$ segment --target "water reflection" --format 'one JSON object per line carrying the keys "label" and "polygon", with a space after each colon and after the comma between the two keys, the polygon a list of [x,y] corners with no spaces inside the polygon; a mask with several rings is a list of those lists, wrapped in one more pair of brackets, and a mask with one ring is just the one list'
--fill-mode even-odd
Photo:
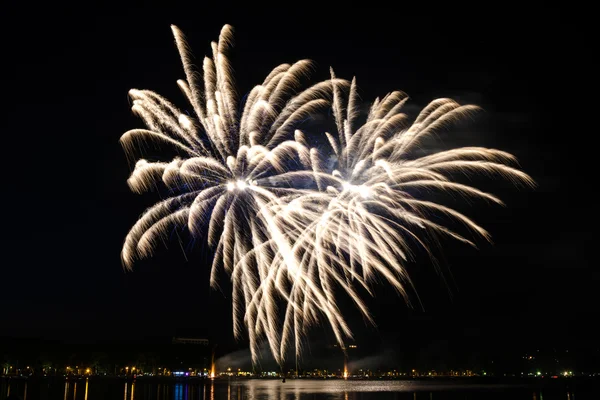
{"label": "water reflection", "polygon": [[[78,381],[73,382],[66,380],[64,384],[63,400],[78,400],[77,392]],[[88,400],[89,383],[87,378],[86,380],[84,389],[83,400]],[[46,394],[52,386],[49,382],[46,386]],[[27,394],[25,390],[24,400],[26,399]],[[71,388],[72,390],[72,397],[71,394]],[[55,397],[51,397],[52,399]],[[81,398],[81,396],[78,397]]]}
{"label": "water reflection", "polygon": [[254,381],[236,382],[233,384],[238,385],[238,399],[259,400],[299,400],[312,398],[318,395],[322,396],[313,398],[325,398],[329,400],[348,400],[357,398],[348,390],[349,386],[348,382],[331,382],[300,380],[296,381],[294,380],[288,381],[284,384],[278,381]]}
{"label": "water reflection", "polygon": [[[569,400],[575,400],[575,394],[570,392],[566,392],[566,399]],[[533,392],[532,400],[537,400],[537,393],[535,392]],[[539,400],[543,400],[543,396],[541,392],[540,392],[539,396]]]}
{"label": "water reflection", "polygon": [[[309,380],[289,380],[283,384],[279,381],[259,380],[238,381],[234,380],[230,382],[223,382],[227,387],[222,386],[223,399],[226,391],[228,400],[246,399],[251,400],[305,400],[312,399],[345,400],[392,398],[385,396],[384,392],[394,393],[393,398],[407,400],[465,399],[480,400],[501,399],[507,390],[511,390],[511,399],[526,399],[543,400],[543,395],[539,392],[533,392],[530,386],[526,385],[485,384],[471,383],[410,381],[375,381]],[[556,387],[552,392],[552,398],[574,400],[572,393]]]}
{"label": "water reflection", "polygon": [[[291,379],[284,383],[277,380],[228,380],[172,382],[139,380],[126,382],[115,379],[96,379],[66,380],[0,379],[0,400],[4,400],[9,395],[17,395],[22,400],[63,400],[114,399],[123,396],[123,400],[376,400],[383,399],[412,400],[465,400],[496,400],[508,398],[512,400],[544,400],[539,386],[525,386],[464,384],[443,382],[401,381],[359,381]],[[585,394],[577,396],[565,387],[561,388],[543,388],[547,398],[573,400],[586,397]],[[593,396],[589,398],[600,398],[600,396]]]}

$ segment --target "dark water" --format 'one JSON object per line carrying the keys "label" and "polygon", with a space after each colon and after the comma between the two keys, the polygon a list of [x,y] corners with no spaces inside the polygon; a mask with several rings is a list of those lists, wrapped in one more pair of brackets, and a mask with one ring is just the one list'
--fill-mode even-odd
{"label": "dark water", "polygon": [[435,381],[364,381],[324,380],[287,380],[286,384],[278,380],[224,380],[192,382],[163,382],[138,380],[134,382],[115,379],[66,380],[53,379],[39,379],[35,380],[7,379],[0,380],[0,400],[5,400],[9,394],[18,395],[23,400],[111,400],[115,399],[132,400],[296,400],[380,400],[388,399],[417,400],[513,400],[551,400],[555,399],[570,400],[600,399],[599,382],[578,382],[574,380],[567,382],[517,384]]}

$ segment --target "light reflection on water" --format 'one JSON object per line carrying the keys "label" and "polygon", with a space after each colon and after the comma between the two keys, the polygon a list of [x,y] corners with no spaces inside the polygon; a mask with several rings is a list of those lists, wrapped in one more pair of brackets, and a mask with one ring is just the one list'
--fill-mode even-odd
{"label": "light reflection on water", "polygon": [[10,394],[20,396],[20,400],[34,400],[38,399],[51,400],[77,400],[116,399],[122,396],[124,400],[309,400],[382,400],[386,399],[409,400],[503,400],[507,399],[516,400],[584,400],[589,398],[598,399],[594,395],[587,397],[587,393],[577,395],[566,388],[544,389],[543,395],[539,388],[511,385],[473,384],[463,384],[448,382],[396,381],[288,380],[285,384],[277,380],[244,380],[193,382],[152,382],[144,381],[124,382],[118,379],[74,381],[36,381],[0,379],[0,400],[5,400]]}

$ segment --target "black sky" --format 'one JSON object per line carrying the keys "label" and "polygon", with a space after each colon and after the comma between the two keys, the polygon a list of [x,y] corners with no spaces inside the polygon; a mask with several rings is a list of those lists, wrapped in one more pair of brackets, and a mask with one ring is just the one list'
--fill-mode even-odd
{"label": "black sky", "polygon": [[476,338],[505,343],[539,343],[566,346],[589,342],[598,347],[598,272],[592,247],[596,178],[591,176],[596,128],[592,128],[593,113],[587,114],[588,37],[572,11],[559,8],[498,8],[490,6],[436,8],[432,6],[387,8],[313,5],[288,3],[277,8],[224,6],[217,10],[200,2],[185,6],[169,4],[78,13],[74,10],[10,9],[2,36],[5,42],[3,84],[5,89],[2,124],[4,165],[1,296],[3,315],[0,336],[86,341],[191,335],[206,336],[226,349],[244,348],[232,340],[228,295],[209,290],[202,247],[190,253],[187,263],[175,242],[151,261],[140,263],[133,273],[123,273],[119,252],[128,229],[156,197],[134,195],[125,183],[131,169],[117,139],[127,130],[144,126],[130,113],[129,88],[153,89],[182,107],[187,106],[175,83],[183,74],[169,26],[174,23],[184,31],[197,58],[207,55],[223,24],[232,24],[236,31],[232,60],[240,93],[246,93],[276,65],[308,57],[316,62],[313,82],[327,77],[329,65],[343,78],[356,76],[365,102],[397,89],[409,93],[412,105],[421,107],[436,97],[451,97],[480,105],[485,109],[468,136],[455,138],[461,144],[487,145],[514,153],[540,186],[534,190],[515,190],[497,181],[486,187],[506,200],[507,207],[474,208],[475,218],[492,233],[495,243],[477,251],[449,242],[445,244],[445,265],[453,272],[452,297],[424,257],[414,268],[414,278],[425,309],[409,310],[386,288],[371,305],[380,329],[365,328],[361,320],[354,321],[359,339],[379,349],[402,340],[416,340],[424,345],[435,339]]}

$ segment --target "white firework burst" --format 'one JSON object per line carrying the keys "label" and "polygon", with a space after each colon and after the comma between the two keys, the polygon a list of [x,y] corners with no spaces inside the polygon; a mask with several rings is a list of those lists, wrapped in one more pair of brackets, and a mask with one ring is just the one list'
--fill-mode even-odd
{"label": "white firework burst", "polygon": [[[172,195],[145,211],[127,235],[122,252],[122,259],[126,268],[130,268],[136,259],[151,255],[157,244],[174,227],[187,226],[193,234],[202,235],[206,233],[208,244],[216,250],[211,272],[211,285],[216,286],[220,265],[232,277],[233,290],[234,333],[238,337],[242,332],[242,320],[249,328],[249,338],[256,362],[259,338],[266,335],[275,346],[279,325],[276,318],[276,306],[273,301],[266,301],[264,313],[255,318],[244,316],[245,308],[269,273],[266,269],[273,251],[285,254],[288,245],[274,216],[266,206],[279,203],[278,197],[302,194],[286,174],[292,169],[311,178],[316,149],[310,149],[304,134],[295,128],[305,119],[331,103],[332,81],[324,81],[299,92],[301,79],[310,69],[310,61],[303,60],[291,65],[280,65],[269,74],[263,83],[251,89],[240,115],[227,53],[232,41],[232,28],[227,25],[222,28],[218,43],[212,43],[213,58],[204,58],[202,89],[183,35],[177,27],[172,27],[187,79],[178,81],[179,86],[192,106],[195,116],[189,116],[158,94],[145,90],[130,90],[134,112],[142,118],[149,129],[135,129],[127,132],[120,138],[125,150],[130,153],[149,141],[170,147],[182,155],[168,162],[138,160],[128,183],[133,192],[145,192],[159,184],[167,187]],[[260,246],[263,252],[255,252],[251,262],[245,256],[249,250]],[[268,237],[270,246],[262,246]],[[342,81],[335,81],[339,85],[347,85]],[[288,255],[288,263],[294,263]]]}
{"label": "white firework burst", "polygon": [[[313,166],[318,190],[279,200],[277,214],[285,229],[293,254],[301,260],[301,273],[290,270],[282,253],[274,257],[270,267],[272,284],[287,301],[287,306],[280,344],[281,359],[292,342],[297,355],[301,350],[303,337],[312,324],[323,318],[330,324],[341,348],[352,333],[337,305],[340,297],[335,294],[336,287],[346,293],[368,321],[373,322],[359,292],[365,291],[374,296],[374,283],[381,278],[409,302],[406,286],[411,284],[405,265],[413,259],[415,245],[425,250],[434,261],[431,239],[442,234],[475,247],[472,239],[439,221],[444,216],[451,225],[463,225],[474,235],[490,240],[488,232],[464,214],[448,206],[412,195],[416,191],[442,192],[459,195],[463,198],[479,198],[497,204],[504,204],[496,196],[455,180],[457,173],[468,175],[476,174],[495,175],[525,186],[535,186],[532,178],[518,169],[515,157],[503,151],[478,147],[457,148],[418,157],[414,150],[441,128],[474,112],[477,106],[459,104],[451,99],[434,99],[412,122],[401,110],[408,97],[403,92],[393,92],[373,103],[364,124],[357,126],[358,104],[356,81],[352,80],[347,101],[343,101],[343,89],[334,83],[333,111],[338,135],[326,134],[337,161],[332,170],[315,160]],[[249,305],[249,311],[260,310],[261,304],[257,302]],[[261,285],[269,288],[268,281]]]}

